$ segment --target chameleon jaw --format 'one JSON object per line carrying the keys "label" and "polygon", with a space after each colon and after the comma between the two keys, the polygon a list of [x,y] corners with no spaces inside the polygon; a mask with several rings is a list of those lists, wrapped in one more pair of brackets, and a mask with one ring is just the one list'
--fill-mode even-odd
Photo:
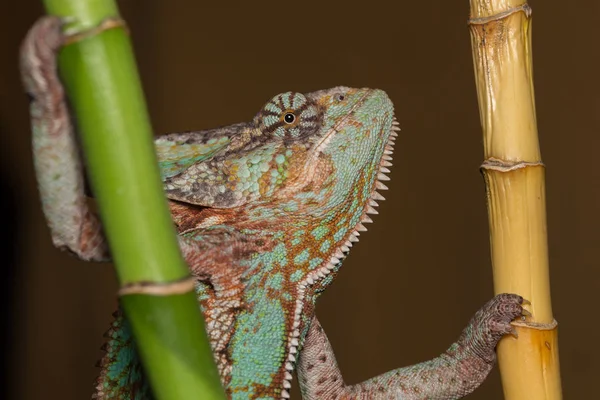
{"label": "chameleon jaw", "polygon": [[378,206],[377,201],[386,200],[377,190],[388,190],[388,187],[382,182],[391,180],[387,175],[390,171],[388,167],[392,166],[392,157],[396,138],[400,130],[398,122],[394,116],[389,132],[387,141],[385,145],[377,174],[370,196],[365,205],[359,222],[347,236],[345,242],[335,250],[333,254],[327,262],[317,270],[311,272],[298,284],[297,297],[292,325],[288,338],[284,377],[282,385],[281,399],[289,399],[293,371],[297,356],[300,336],[300,324],[305,294],[307,288],[325,277],[340,265],[341,261],[346,257],[354,243],[358,242],[360,233],[367,230],[364,224],[373,222],[369,215],[379,214],[374,207]]}

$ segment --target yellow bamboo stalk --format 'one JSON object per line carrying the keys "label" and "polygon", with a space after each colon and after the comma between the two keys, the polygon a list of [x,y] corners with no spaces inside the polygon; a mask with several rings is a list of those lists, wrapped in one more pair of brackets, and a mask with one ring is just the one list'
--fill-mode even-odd
{"label": "yellow bamboo stalk", "polygon": [[545,167],[541,160],[536,123],[531,48],[531,9],[525,0],[471,0],[471,17],[469,21],[478,98],[484,143],[484,161],[482,169],[486,186],[492,260],[495,293],[511,292],[520,294],[530,301],[531,318],[514,323],[519,338],[506,337],[498,345],[498,356],[505,399],[511,400],[558,400],[562,398],[558,352],[557,323],[552,314],[549,277],[545,196]]}

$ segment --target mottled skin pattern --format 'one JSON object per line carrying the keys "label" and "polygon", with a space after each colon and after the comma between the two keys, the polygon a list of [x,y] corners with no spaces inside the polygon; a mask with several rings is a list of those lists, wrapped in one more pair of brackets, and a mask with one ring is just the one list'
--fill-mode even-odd
{"label": "mottled skin pattern", "polygon": [[[345,386],[329,344],[314,314],[315,300],[336,276],[342,261],[374,212],[383,191],[397,129],[391,102],[383,91],[342,87],[306,94],[287,92],[276,96],[264,105],[252,122],[206,131],[172,134],[157,138],[156,144],[165,190],[178,231],[181,250],[197,282],[197,293],[226,395],[233,399],[288,399],[292,375],[297,364],[303,396],[310,399],[361,398],[455,399],[469,393],[482,382],[494,363],[496,342],[511,330],[509,322],[522,314],[522,297],[506,294],[495,297],[475,315],[457,342],[437,359],[381,375],[359,385]],[[88,260],[110,260],[99,221],[88,208],[84,197],[83,173],[61,84],[56,75],[55,52],[63,44],[58,18],[41,18],[24,41],[21,58],[24,83],[31,98],[34,153],[43,206],[56,245]],[[147,399],[152,397],[125,320],[118,311],[110,329],[94,398]]]}

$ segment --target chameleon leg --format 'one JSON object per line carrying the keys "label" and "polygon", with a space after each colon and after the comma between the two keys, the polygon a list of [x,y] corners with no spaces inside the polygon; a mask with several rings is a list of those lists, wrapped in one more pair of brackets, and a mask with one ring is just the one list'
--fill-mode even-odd
{"label": "chameleon leg", "polygon": [[84,191],[84,176],[82,163],[78,149],[63,88],[57,74],[56,57],[58,49],[62,46],[64,37],[61,31],[62,21],[57,17],[47,16],[38,20],[28,33],[21,47],[21,74],[26,89],[31,99],[30,109],[33,137],[33,151],[36,174],[44,213],[51,232],[54,245],[61,249],[68,249],[84,260],[104,261],[109,259],[109,252],[98,217],[89,209]]}
{"label": "chameleon leg", "polygon": [[330,344],[318,320],[314,317],[301,354],[298,367],[299,380],[304,400],[315,399],[447,399],[458,399],[470,393],[481,384],[492,368],[495,362],[495,348],[498,342],[503,336],[512,332],[510,322],[517,317],[528,314],[522,307],[523,299],[519,296],[511,294],[502,294],[495,297],[477,312],[456,342],[437,358],[415,365],[391,371],[356,385],[345,385],[337,364]]}

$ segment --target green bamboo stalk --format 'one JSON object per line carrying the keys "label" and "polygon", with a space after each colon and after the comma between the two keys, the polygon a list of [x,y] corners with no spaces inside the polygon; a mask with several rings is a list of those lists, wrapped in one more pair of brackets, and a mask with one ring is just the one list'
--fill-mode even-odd
{"label": "green bamboo stalk", "polygon": [[[181,280],[190,274],[180,254],[173,226],[161,186],[157,162],[152,141],[152,132],[130,42],[124,28],[114,28],[92,35],[65,47],[59,57],[59,68],[72,106],[76,116],[89,175],[121,285],[149,282],[163,283]],[[123,296],[121,302],[133,331],[143,364],[156,399],[224,399],[223,393],[194,292],[190,291],[183,294],[160,296],[137,294]],[[120,16],[114,0],[43,0],[49,14],[73,18],[65,28],[70,32],[84,32],[99,25],[106,18]]]}

